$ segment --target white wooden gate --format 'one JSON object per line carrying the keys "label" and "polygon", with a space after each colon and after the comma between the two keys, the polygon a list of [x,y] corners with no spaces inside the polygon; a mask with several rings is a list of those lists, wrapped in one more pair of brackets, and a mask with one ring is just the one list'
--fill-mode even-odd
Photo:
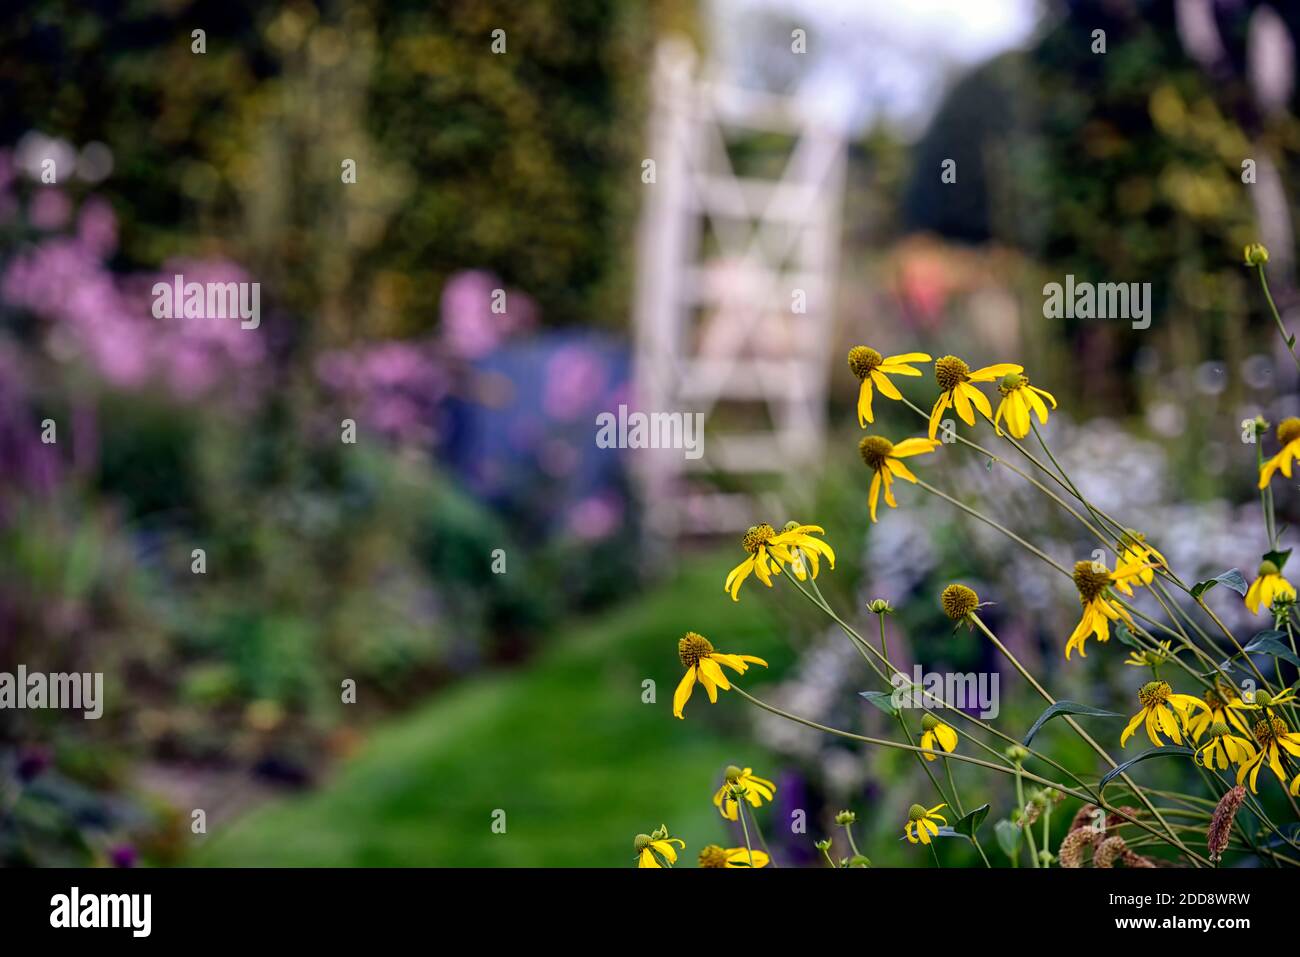
{"label": "white wooden gate", "polygon": [[[821,123],[797,100],[742,90],[697,72],[689,45],[673,39],[660,45],[654,74],[649,157],[655,161],[655,183],[646,185],[638,243],[634,380],[638,407],[646,412],[703,412],[706,426],[702,457],[693,461],[678,451],[648,450],[631,453],[651,533],[665,539],[742,529],[758,521],[783,522],[811,489],[825,445],[827,395],[845,160],[844,134]],[[737,175],[727,146],[731,139],[756,133],[780,133],[793,143],[784,171],[774,180]]]}

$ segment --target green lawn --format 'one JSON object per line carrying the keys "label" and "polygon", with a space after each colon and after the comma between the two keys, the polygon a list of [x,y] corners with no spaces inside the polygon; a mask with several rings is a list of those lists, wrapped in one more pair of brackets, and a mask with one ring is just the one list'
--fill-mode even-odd
{"label": "green lawn", "polygon": [[[769,768],[770,763],[745,737],[746,702],[725,692],[714,707],[698,688],[683,722],[671,716],[671,697],[681,673],[675,642],[689,628],[707,635],[723,650],[759,654],[778,668],[790,658],[760,586],[734,605],[720,589],[728,564],[714,558],[689,561],[675,577],[600,617],[550,637],[547,648],[524,668],[470,681],[373,730],[364,748],[315,792],[266,805],[219,832],[193,854],[192,864],[227,866],[627,866],[633,861],[632,837],[663,823],[687,842],[689,865],[701,845],[726,839],[721,820],[709,801],[724,766],[734,762]],[[642,681],[656,681],[657,703],[642,703]],[[506,833],[492,833],[493,813],[505,810]]]}

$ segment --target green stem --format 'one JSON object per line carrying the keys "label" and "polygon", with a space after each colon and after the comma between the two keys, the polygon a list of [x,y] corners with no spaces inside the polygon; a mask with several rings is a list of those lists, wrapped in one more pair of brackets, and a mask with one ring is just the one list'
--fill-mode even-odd
{"label": "green stem", "polygon": [[[985,625],[976,613],[972,612],[969,617],[1049,705],[1053,706],[1057,703],[1053,696],[1021,665],[1016,657],[1006,648],[992,631]],[[1175,845],[1190,857],[1192,853],[1175,834],[1150,799],[1125,773],[1120,777],[1134,794],[1147,808],[1167,832]],[[1118,766],[1112,757],[1069,715],[1064,715],[1064,720],[1112,769]]]}
{"label": "green stem", "polygon": [[1261,287],[1280,334],[1299,371],[1300,369],[1300,356],[1297,356],[1294,346],[1294,339],[1287,332],[1281,318],[1270,291],[1266,277],[1264,268],[1262,264],[1257,264],[1257,270]]}
{"label": "green stem", "polygon": [[[1086,803],[1095,803],[1105,810],[1168,843],[1168,839],[1152,826],[1106,801],[1103,795],[1097,797],[1022,769],[1014,770],[1009,767],[955,752],[947,756],[952,759],[1010,775],[1022,775],[1024,779],[1048,786]],[[946,756],[942,752],[837,729],[793,714],[754,697],[734,683],[731,689],[754,705],[770,713],[810,728],[862,743],[940,757]],[[1188,856],[1205,866],[1209,861],[1189,850]]]}

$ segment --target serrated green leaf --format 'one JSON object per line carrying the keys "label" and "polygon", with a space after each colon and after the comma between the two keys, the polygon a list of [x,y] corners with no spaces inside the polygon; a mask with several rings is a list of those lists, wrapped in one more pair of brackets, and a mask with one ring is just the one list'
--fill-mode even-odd
{"label": "serrated green leaf", "polygon": [[1198,598],[1216,584],[1223,584],[1244,597],[1249,587],[1241,572],[1234,567],[1210,579],[1194,584],[1191,589],[1192,598]]}
{"label": "serrated green leaf", "polygon": [[1163,756],[1189,756],[1194,753],[1193,749],[1180,746],[1170,746],[1150,749],[1123,763],[1105,774],[1101,779],[1098,786],[1099,790],[1103,789],[1109,781],[1124,773],[1133,766],[1152,757]]}
{"label": "serrated green leaf", "polygon": [[1077,714],[1101,717],[1123,717],[1120,714],[1069,701],[1059,701],[1043,711],[1030,727],[1022,742],[1025,746],[1029,745],[1036,734],[1047,721],[1059,715],[1072,715]]}

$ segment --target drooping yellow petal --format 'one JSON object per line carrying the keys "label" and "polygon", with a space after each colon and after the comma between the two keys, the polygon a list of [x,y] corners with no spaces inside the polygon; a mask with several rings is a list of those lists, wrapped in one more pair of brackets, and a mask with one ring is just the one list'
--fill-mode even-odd
{"label": "drooping yellow petal", "polygon": [[901,400],[902,396],[900,392],[888,378],[878,369],[871,373],[870,378],[880,393],[888,398],[896,400]]}
{"label": "drooping yellow petal", "polygon": [[696,680],[696,670],[692,667],[687,670],[676,689],[674,694],[673,709],[674,716],[684,720],[683,709],[690,697]]}
{"label": "drooping yellow petal", "polygon": [[919,481],[917,478],[903,463],[892,458],[886,460],[886,468],[894,475],[900,478],[915,484]]}
{"label": "drooping yellow petal", "polygon": [[1127,741],[1137,730],[1146,716],[1146,708],[1135,714],[1124,730],[1121,735],[1121,748],[1125,747]]}
{"label": "drooping yellow petal", "polygon": [[969,425],[975,425],[974,413],[971,407],[971,401],[968,395],[968,391],[974,391],[964,383],[958,383],[952,392],[954,405],[960,418]]}
{"label": "drooping yellow petal", "polygon": [[[700,659],[698,667],[702,676],[708,679],[715,685],[725,690],[729,690],[731,686],[728,679],[717,662],[710,657],[705,657]],[[716,701],[716,695],[711,695],[712,699]]]}
{"label": "drooping yellow petal", "polygon": [[868,423],[873,423],[874,419],[872,407],[872,387],[870,377],[864,377],[861,382],[857,407],[860,427],[865,428]]}
{"label": "drooping yellow petal", "polygon": [[928,435],[931,440],[935,439],[936,433],[944,411],[948,408],[950,401],[950,393],[945,392],[940,394],[932,409],[928,425]]}
{"label": "drooping yellow petal", "polygon": [[941,723],[935,727],[935,732],[939,742],[945,751],[951,752],[956,748],[958,741],[958,737],[954,729],[945,724]]}
{"label": "drooping yellow petal", "polygon": [[733,601],[738,601],[738,593],[741,583],[752,573],[754,566],[754,559],[752,555],[733,569],[728,575],[723,590],[730,592]]}

